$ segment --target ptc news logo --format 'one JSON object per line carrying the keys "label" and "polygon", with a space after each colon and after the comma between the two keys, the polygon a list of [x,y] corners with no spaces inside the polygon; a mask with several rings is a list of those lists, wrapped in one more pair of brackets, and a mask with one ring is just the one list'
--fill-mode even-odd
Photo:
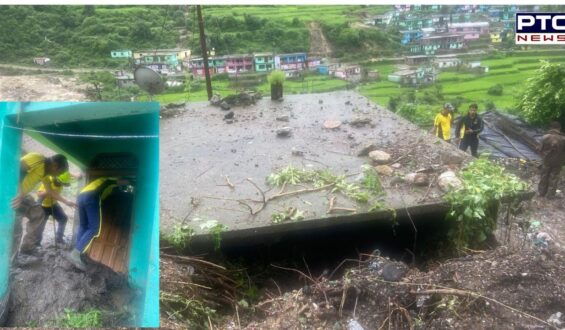
{"label": "ptc news logo", "polygon": [[565,45],[565,14],[555,13],[516,13],[516,44],[560,44]]}

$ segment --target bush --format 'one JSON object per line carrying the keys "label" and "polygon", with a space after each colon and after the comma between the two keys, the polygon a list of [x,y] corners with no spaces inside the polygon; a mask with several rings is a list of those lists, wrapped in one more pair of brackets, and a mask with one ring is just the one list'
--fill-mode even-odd
{"label": "bush", "polygon": [[484,102],[485,106],[485,110],[489,111],[496,110],[496,106],[494,102],[491,100],[485,100]]}
{"label": "bush", "polygon": [[489,95],[500,96],[503,94],[503,87],[501,84],[497,84],[495,85],[490,87],[487,92]]}
{"label": "bush", "polygon": [[269,84],[274,85],[279,84],[283,84],[285,79],[285,75],[283,71],[278,70],[275,70],[268,76],[268,80]]}

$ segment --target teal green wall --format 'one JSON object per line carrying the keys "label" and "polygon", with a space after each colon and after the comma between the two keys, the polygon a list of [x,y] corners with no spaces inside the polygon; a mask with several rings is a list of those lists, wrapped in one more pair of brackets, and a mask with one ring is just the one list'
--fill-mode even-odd
{"label": "teal green wall", "polygon": [[[4,103],[4,106],[23,106],[23,112],[20,117],[21,123],[30,136],[56,151],[65,154],[71,161],[85,171],[93,158],[100,153],[126,152],[135,154],[139,164],[134,204],[130,251],[129,283],[144,293],[138,301],[136,326],[157,327],[159,323],[159,231],[158,195],[159,177],[159,142],[157,138],[144,138],[140,136],[157,136],[159,132],[159,104],[154,102],[142,103],[124,103],[120,102],[100,103]],[[4,199],[0,204],[0,226],[4,226],[2,232],[12,232],[14,215],[9,206],[9,196],[15,195],[17,184],[21,131],[4,128],[1,153],[2,167],[0,173],[12,173],[10,182],[3,183],[0,187]],[[115,136],[111,139],[90,137],[52,136],[41,132],[55,132],[59,134],[71,134]],[[0,289],[7,289],[7,267],[3,266],[0,275]],[[3,245],[10,244],[12,235],[4,235],[0,240],[0,251]],[[14,120],[15,116],[5,112],[1,120]],[[2,265],[9,265],[8,257],[0,253]],[[117,137],[126,135],[139,137],[124,139]]]}

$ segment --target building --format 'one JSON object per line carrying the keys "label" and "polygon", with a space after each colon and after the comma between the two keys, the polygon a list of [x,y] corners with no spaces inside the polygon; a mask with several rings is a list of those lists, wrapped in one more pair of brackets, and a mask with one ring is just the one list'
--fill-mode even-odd
{"label": "building", "polygon": [[433,62],[434,66],[440,69],[456,67],[462,64],[462,60],[461,59],[456,57],[455,55],[450,54],[448,55],[436,55],[434,58]]}
{"label": "building", "polygon": [[491,31],[490,34],[490,39],[492,43],[501,43],[502,41],[502,32],[500,31]]}
{"label": "building", "polygon": [[114,50],[116,51],[111,51],[111,57],[114,58],[132,58],[133,56],[133,54],[131,50]]}
{"label": "building", "polygon": [[390,24],[392,16],[393,15],[388,14],[385,14],[381,15],[377,15],[375,16],[370,20],[372,25],[379,26],[385,26],[389,24]]}
{"label": "building", "polygon": [[448,32],[452,34],[459,34],[463,35],[464,40],[475,40],[479,39],[481,35],[488,34],[489,32],[489,22],[469,22],[465,23],[453,23],[448,25]]}
{"label": "building", "polygon": [[[191,71],[194,76],[204,77],[205,75],[204,61],[203,58],[192,58],[190,61],[190,65]],[[220,61],[215,61],[214,58],[208,58],[208,62],[209,74],[213,75],[217,73],[217,68],[215,67],[215,63],[217,66]],[[225,60],[223,63],[223,67],[222,72],[226,71],[225,70]]]}
{"label": "building", "polygon": [[229,74],[235,74],[247,72],[252,72],[254,69],[254,60],[252,55],[242,54],[232,55],[225,56],[225,62],[226,72]]}
{"label": "building", "polygon": [[438,53],[445,53],[462,50],[466,46],[464,42],[463,36],[458,34],[444,34],[442,35],[437,35],[420,39],[419,41],[411,45],[410,46],[410,52],[414,54],[419,54],[423,53],[427,55],[434,55]]}
{"label": "building", "polygon": [[307,53],[292,53],[290,54],[280,54],[275,56],[274,60],[275,68],[284,71],[301,71],[307,68]]}
{"label": "building", "polygon": [[135,84],[135,80],[134,75],[133,73],[122,70],[114,70],[113,74],[116,80],[119,87],[126,87],[131,86]]}
{"label": "building", "polygon": [[260,72],[266,72],[271,71],[275,68],[274,58],[272,53],[257,53],[252,56],[254,57],[255,71]]}
{"label": "building", "polygon": [[361,68],[359,65],[353,64],[345,64],[341,65],[338,65],[333,74],[335,77],[346,80],[359,80],[361,77]]}
{"label": "building", "polygon": [[183,66],[190,60],[191,52],[189,49],[157,49],[153,50],[140,50],[133,52],[133,56],[135,64],[139,65],[158,64],[164,64],[168,66],[168,72],[174,72],[181,71]]}
{"label": "building", "polygon": [[336,63],[325,63],[318,65],[317,69],[320,74],[327,75],[333,75],[338,66],[338,64]]}
{"label": "building", "polygon": [[321,65],[321,59],[317,57],[308,57],[307,60],[307,69],[310,70],[317,70],[318,66]]}
{"label": "building", "polygon": [[36,57],[32,59],[35,64],[43,66],[49,64],[50,60],[49,58],[45,57]]}
{"label": "building", "polygon": [[402,85],[416,85],[417,81],[416,76],[417,73],[416,70],[400,70],[402,71],[397,71],[388,75],[388,79],[389,81],[398,83]]}
{"label": "building", "polygon": [[405,31],[400,31],[402,37],[401,38],[401,44],[406,45],[419,39],[422,38],[423,34],[421,30],[403,30]]}
{"label": "building", "polygon": [[409,66],[416,66],[421,64],[426,63],[430,61],[430,57],[427,55],[417,55],[415,56],[406,56],[404,59],[404,63]]}

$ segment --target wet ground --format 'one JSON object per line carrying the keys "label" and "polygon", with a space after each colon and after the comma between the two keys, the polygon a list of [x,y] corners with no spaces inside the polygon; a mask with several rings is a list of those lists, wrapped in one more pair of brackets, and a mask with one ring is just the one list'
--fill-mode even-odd
{"label": "wet ground", "polygon": [[[380,107],[354,92],[342,91],[329,93],[302,95],[287,95],[282,102],[272,101],[266,96],[253,106],[233,108],[234,122],[229,124],[224,118],[227,112],[206,103],[192,103],[161,121],[161,232],[169,233],[175,224],[186,223],[199,233],[202,222],[216,220],[233,230],[271,225],[271,214],[293,207],[305,212],[305,221],[332,216],[327,214],[329,200],[335,195],[336,206],[356,209],[356,214],[366,212],[374,200],[365,205],[356,203],[340,194],[333,194],[326,190],[296,195],[269,201],[261,212],[251,216],[249,205],[255,212],[262,204],[254,201],[262,200],[260,188],[268,197],[277,193],[281,188],[267,186],[266,178],[272,173],[289,165],[306,169],[328,169],[334,174],[347,176],[350,183],[361,178],[361,166],[370,163],[369,157],[357,157],[357,151],[367,143],[374,143],[379,149],[391,154],[391,163],[401,164],[391,176],[381,176],[381,182],[386,191],[383,204],[394,209],[419,204],[425,195],[427,204],[439,201],[441,194],[437,187],[418,187],[399,182],[397,177],[433,165],[442,166],[441,153],[454,153],[464,158],[453,146],[440,141],[411,123]],[[343,122],[339,128],[327,129],[323,125],[326,120],[337,120]],[[290,127],[292,131],[289,137],[278,137],[276,130],[283,127]],[[358,128],[350,124],[357,119],[369,119],[370,123]],[[307,188],[298,186],[284,190],[291,191]],[[276,119],[288,115],[288,122]],[[249,182],[249,177],[258,187]]]}

